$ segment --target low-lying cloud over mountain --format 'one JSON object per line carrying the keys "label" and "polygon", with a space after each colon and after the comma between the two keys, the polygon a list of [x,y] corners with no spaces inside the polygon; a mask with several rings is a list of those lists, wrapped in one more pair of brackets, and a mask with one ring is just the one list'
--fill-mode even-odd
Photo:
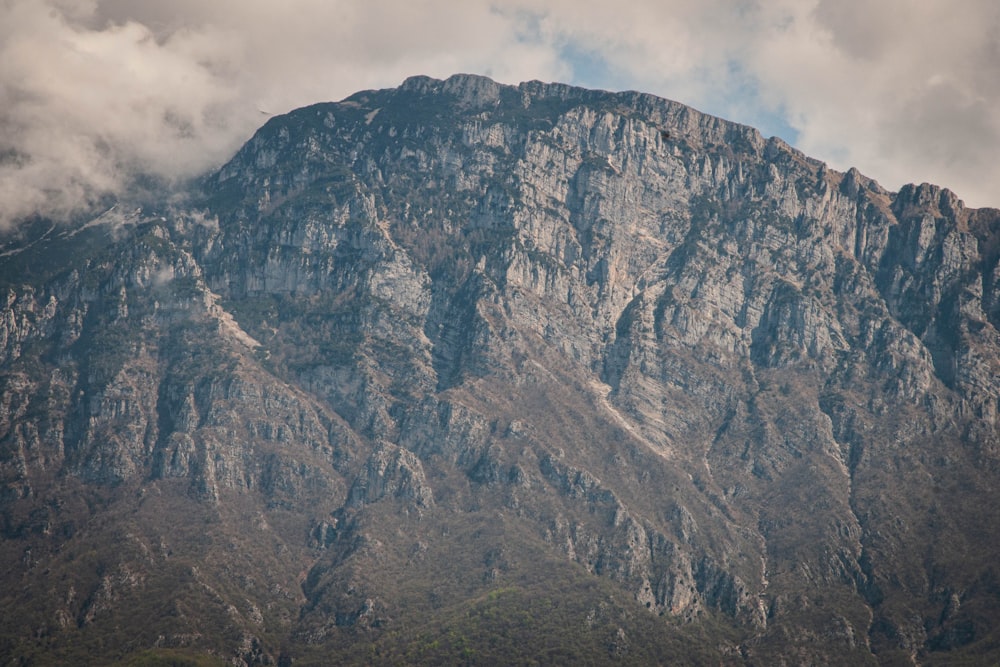
{"label": "low-lying cloud over mountain", "polygon": [[840,169],[857,166],[889,187],[929,180],[952,188],[972,206],[998,205],[1000,127],[998,78],[1000,7],[988,0],[862,3],[855,0],[756,3],[733,0],[610,3],[526,0],[497,4],[484,0],[456,3],[430,0],[415,3],[241,0],[157,2],[114,0],[4,0],[0,5],[0,224],[6,226],[32,212],[61,215],[102,194],[121,192],[138,172],[171,180],[192,176],[224,161],[268,115],[316,101],[339,99],[358,89],[393,86],[412,73],[442,76],[458,71],[479,72],[505,82],[538,79],[653,92],[778,134]]}

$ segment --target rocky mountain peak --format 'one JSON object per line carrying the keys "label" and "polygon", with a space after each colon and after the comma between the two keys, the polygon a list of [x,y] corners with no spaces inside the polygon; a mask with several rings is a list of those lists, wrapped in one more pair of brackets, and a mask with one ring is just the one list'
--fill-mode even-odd
{"label": "rocky mountain peak", "polygon": [[334,652],[346,663],[517,661],[659,663],[667,655],[689,664],[936,664],[995,660],[997,512],[990,501],[998,467],[1000,211],[967,209],[950,191],[926,184],[889,192],[854,169],[840,174],[774,137],[637,91],[614,94],[534,81],[511,87],[469,74],[442,80],[423,77],[272,118],[186,201],[8,240],[0,264],[0,466],[5,610],[0,654],[9,662],[139,659],[223,659],[232,664],[324,664]]}
{"label": "rocky mountain peak", "polygon": [[467,109],[484,109],[499,102],[502,85],[484,76],[467,74],[456,74],[443,81],[424,76],[411,77],[404,81],[399,90],[403,92],[425,95],[444,95],[454,97],[460,107]]}
{"label": "rocky mountain peak", "polygon": [[954,220],[958,220],[964,210],[964,203],[949,189],[926,183],[919,185],[909,184],[902,187],[895,199],[895,210],[897,217],[903,218],[915,215],[927,215]]}

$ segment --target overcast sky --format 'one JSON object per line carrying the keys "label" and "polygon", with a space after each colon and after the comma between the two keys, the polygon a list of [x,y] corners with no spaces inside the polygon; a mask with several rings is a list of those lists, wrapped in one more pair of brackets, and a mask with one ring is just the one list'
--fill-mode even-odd
{"label": "overcast sky", "polygon": [[0,226],[34,211],[59,215],[103,192],[121,191],[130,172],[146,171],[171,179],[196,174],[223,163],[268,116],[314,102],[341,99],[358,90],[398,86],[408,75],[425,74],[441,78],[457,72],[482,73],[507,84],[534,79],[609,89],[651,92],[775,134],[840,171],[854,166],[892,190],[908,182],[932,182],[952,189],[971,206],[1000,206],[1000,3],[991,0],[282,0],[0,0]]}

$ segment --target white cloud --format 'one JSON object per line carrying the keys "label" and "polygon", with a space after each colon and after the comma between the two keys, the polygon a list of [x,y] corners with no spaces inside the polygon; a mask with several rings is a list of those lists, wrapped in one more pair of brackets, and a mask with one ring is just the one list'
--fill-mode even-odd
{"label": "white cloud", "polygon": [[11,2],[6,5],[0,46],[0,147],[9,158],[0,168],[0,220],[8,220],[38,210],[59,215],[107,191],[116,192],[126,185],[127,174],[140,170],[173,179],[198,172],[232,149],[235,143],[227,128],[241,91],[212,72],[213,63],[226,56],[229,43],[195,30],[184,30],[159,42],[146,26],[130,21],[93,31],[72,21],[84,10],[79,4],[65,14],[35,2]]}
{"label": "white cloud", "polygon": [[852,0],[636,0],[613,3],[594,0],[466,0],[371,0],[213,0],[0,0],[0,224],[35,211],[58,215],[105,192],[120,192],[137,169],[171,180],[192,175],[223,162],[265,117],[317,101],[339,99],[359,89],[394,86],[413,73],[442,77],[457,72],[478,72],[508,83],[537,79],[645,90],[772,131],[793,127],[796,146],[842,170],[853,165],[892,188],[909,181],[930,181],[949,187],[973,205],[1000,205],[1000,113],[1000,7],[991,0],[885,0],[876,4]]}
{"label": "white cloud", "polygon": [[415,3],[303,0],[288,3],[224,0],[208,3],[181,0],[175,3],[110,1],[0,0],[0,226],[36,211],[59,216],[106,193],[119,193],[128,187],[129,175],[141,171],[170,180],[194,175],[224,161],[270,113],[281,113],[305,104],[341,98],[362,88],[395,86],[415,72],[445,77],[457,71],[477,71],[510,83],[537,76],[556,78],[569,72],[549,46],[519,42],[516,23],[480,3],[457,5],[443,1]]}
{"label": "white cloud", "polygon": [[803,151],[831,161],[837,168],[855,166],[893,188],[907,182],[929,181],[951,188],[971,204],[1000,206],[1000,162],[993,157],[1000,148],[1000,29],[1000,6],[990,0],[966,0],[960,3],[932,0],[917,3],[901,0],[867,3],[856,0],[821,0],[809,9],[789,9],[787,28],[770,36],[749,53],[764,95],[782,102],[800,133],[797,144]]}

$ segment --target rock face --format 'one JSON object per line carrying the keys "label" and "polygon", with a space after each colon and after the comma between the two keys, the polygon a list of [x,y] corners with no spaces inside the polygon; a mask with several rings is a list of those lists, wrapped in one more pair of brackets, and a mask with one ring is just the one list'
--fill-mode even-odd
{"label": "rock face", "polygon": [[853,170],[843,175],[755,131],[646,94],[598,92],[534,82],[511,87],[470,75],[440,81],[422,77],[275,118],[180,204],[150,204],[125,215],[125,204],[84,225],[48,228],[40,222],[7,241],[0,264],[0,485],[3,664],[210,654],[230,664],[327,664],[333,651],[341,662],[603,662],[711,664],[980,664],[1000,660],[999,506],[992,499],[1000,480],[1000,210],[968,210],[950,191],[926,184],[889,192]]}

